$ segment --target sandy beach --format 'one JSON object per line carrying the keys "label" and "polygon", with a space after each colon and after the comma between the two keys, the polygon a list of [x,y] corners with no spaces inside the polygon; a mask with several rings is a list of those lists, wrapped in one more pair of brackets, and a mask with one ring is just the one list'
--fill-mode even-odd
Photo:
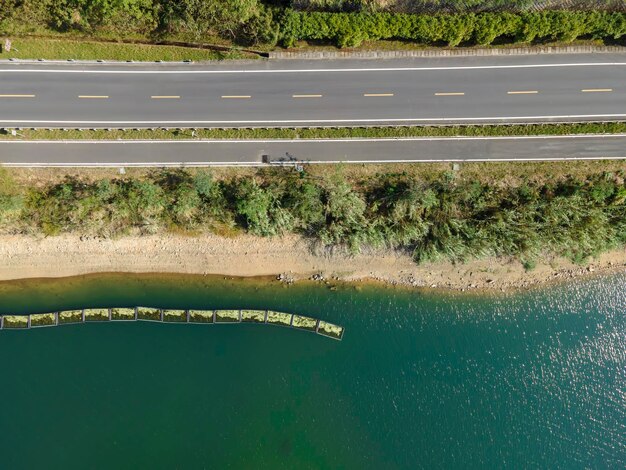
{"label": "sandy beach", "polygon": [[125,237],[117,239],[92,238],[69,235],[53,237],[40,237],[20,235],[2,235],[0,239],[0,280],[8,280],[41,277],[58,277],[107,272],[212,274],[216,275],[250,277],[255,276],[273,276],[287,282],[306,279],[354,281],[371,280],[410,286],[462,290],[474,289],[505,290],[531,287],[586,276],[626,271],[626,250],[609,252],[583,266],[576,265],[564,259],[553,259],[538,263],[535,269],[527,272],[518,260],[506,259],[486,259],[463,264],[435,263],[416,265],[408,254],[389,250],[365,251],[356,255],[343,252],[320,250],[301,237],[293,236],[270,238],[260,238],[247,235],[231,238],[207,235],[192,237],[174,235]]}

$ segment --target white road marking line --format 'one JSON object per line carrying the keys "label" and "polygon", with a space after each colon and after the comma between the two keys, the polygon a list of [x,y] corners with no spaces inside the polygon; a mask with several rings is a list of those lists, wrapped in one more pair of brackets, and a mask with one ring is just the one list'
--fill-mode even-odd
{"label": "white road marking line", "polygon": [[508,91],[507,94],[512,95],[532,94],[536,94],[540,93],[536,90],[522,90],[518,91]]}
{"label": "white road marking line", "polygon": [[110,97],[107,95],[78,95],[78,98],[81,99],[107,99]]}
{"label": "white road marking line", "polygon": [[607,92],[611,92],[614,90],[610,88],[604,88],[602,89],[582,89],[581,92],[584,93]]}
{"label": "white road marking line", "polygon": [[435,96],[463,96],[466,94],[463,92],[439,92],[435,93]]}
{"label": "white road marking line", "polygon": [[626,62],[582,62],[584,63],[544,64],[489,65],[479,66],[456,66],[434,67],[399,67],[357,68],[330,68],[308,69],[288,69],[210,70],[105,70],[96,68],[90,69],[32,69],[10,68],[0,69],[0,73],[66,73],[89,74],[249,74],[296,73],[333,73],[366,72],[425,71],[466,70],[520,69],[547,68],[595,67],[619,67],[626,66]]}
{"label": "white road marking line", "polygon": [[292,98],[320,98],[324,95],[318,94],[296,94],[292,95]]}
{"label": "white road marking line", "polygon": [[237,124],[248,125],[253,124],[264,125],[268,124],[285,125],[324,123],[332,124],[337,123],[387,123],[410,122],[478,122],[483,121],[487,122],[504,121],[518,122],[531,120],[580,119],[622,119],[626,118],[626,114],[581,114],[577,115],[552,115],[518,116],[455,117],[411,118],[330,119],[305,119],[283,120],[168,120],[155,121],[119,120],[113,121],[105,120],[99,121],[87,120],[22,120],[0,119],[0,124],[50,124],[67,125],[71,124],[86,125],[100,125],[104,126],[117,125],[134,125],[150,127],[157,125],[167,126],[172,125],[188,125],[193,126],[200,125]]}
{"label": "white road marking line", "polygon": [[222,95],[221,98],[224,99],[250,99],[251,97],[251,95]]}
{"label": "white road marking line", "polygon": [[0,98],[33,98],[37,95],[31,94],[0,94]]}
{"label": "white road marking line", "polygon": [[364,93],[363,96],[366,97],[393,97],[394,95],[394,93]]}
{"label": "white road marking line", "polygon": [[178,95],[153,95],[152,94],[151,99],[180,99],[180,96]]}

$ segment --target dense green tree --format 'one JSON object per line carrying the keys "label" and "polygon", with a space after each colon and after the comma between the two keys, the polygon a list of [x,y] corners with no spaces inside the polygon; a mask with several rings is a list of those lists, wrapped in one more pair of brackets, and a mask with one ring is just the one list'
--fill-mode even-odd
{"label": "dense green tree", "polygon": [[257,235],[266,236],[274,235],[283,233],[291,229],[294,223],[293,217],[287,210],[282,207],[280,199],[281,193],[276,191],[277,187],[265,188],[261,186],[253,179],[239,179],[235,184],[235,206],[236,214],[242,218],[247,229],[252,233]]}
{"label": "dense green tree", "polygon": [[365,216],[366,205],[363,197],[355,191],[342,175],[337,174],[326,184],[323,194],[323,199],[325,203],[325,223],[319,233],[320,240],[325,244],[346,244],[353,250],[357,250],[367,238],[368,226]]}

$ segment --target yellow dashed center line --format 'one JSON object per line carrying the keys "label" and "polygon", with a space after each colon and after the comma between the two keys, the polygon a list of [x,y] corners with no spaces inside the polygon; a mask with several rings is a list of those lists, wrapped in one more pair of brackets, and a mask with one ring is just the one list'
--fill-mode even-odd
{"label": "yellow dashed center line", "polygon": [[463,96],[466,94],[463,92],[439,92],[434,94],[436,95],[434,96]]}
{"label": "yellow dashed center line", "polygon": [[292,95],[292,98],[320,98],[324,95],[318,94],[296,94]]}
{"label": "yellow dashed center line", "polygon": [[224,99],[250,99],[251,97],[251,95],[222,95],[221,98]]}
{"label": "yellow dashed center line", "polygon": [[363,96],[366,97],[392,97],[395,95],[392,93],[364,93]]}
{"label": "yellow dashed center line", "polygon": [[180,99],[180,96],[178,95],[155,95],[151,96],[151,99]]}
{"label": "yellow dashed center line", "polygon": [[506,93],[510,95],[529,94],[536,94],[540,93],[536,90],[523,90],[519,91],[509,91]]}
{"label": "yellow dashed center line", "polygon": [[583,89],[580,91],[584,93],[603,92],[611,92],[614,90],[610,88],[606,88],[600,89],[600,88],[598,89]]}
{"label": "yellow dashed center line", "polygon": [[37,95],[31,94],[0,94],[0,98],[33,98]]}
{"label": "yellow dashed center line", "polygon": [[107,99],[110,97],[107,95],[79,95],[78,98],[83,99]]}

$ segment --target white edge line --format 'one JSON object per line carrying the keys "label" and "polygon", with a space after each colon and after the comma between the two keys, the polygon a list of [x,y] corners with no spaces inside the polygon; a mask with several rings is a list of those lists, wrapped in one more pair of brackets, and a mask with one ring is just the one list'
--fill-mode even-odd
{"label": "white edge line", "polygon": [[64,145],[71,144],[198,144],[218,144],[279,143],[355,143],[388,142],[451,141],[484,141],[507,140],[547,140],[570,139],[595,139],[626,138],[626,133],[618,134],[581,134],[547,135],[511,136],[475,136],[401,137],[373,138],[354,138],[280,139],[228,139],[168,140],[144,140],[138,139],[116,140],[7,140],[0,139],[0,145],[7,144],[60,144]]}
{"label": "white edge line", "polygon": [[462,66],[430,67],[389,67],[367,68],[330,68],[308,69],[251,69],[229,70],[111,70],[85,69],[43,69],[36,68],[20,69],[18,64],[16,68],[8,68],[0,69],[0,73],[66,73],[89,74],[220,74],[257,73],[261,74],[284,73],[334,73],[357,72],[386,72],[419,71],[458,70],[476,70],[509,69],[546,68],[571,67],[597,67],[626,66],[626,62],[583,62],[581,63],[524,64],[506,65]]}
{"label": "white edge line", "polygon": [[159,125],[163,127],[179,125],[198,125],[202,124],[211,125],[250,124],[266,125],[271,124],[281,124],[285,125],[294,124],[329,123],[379,123],[418,122],[454,122],[461,125],[465,122],[486,121],[510,121],[514,123],[530,120],[581,119],[604,118],[626,118],[626,114],[584,114],[580,115],[508,116],[472,117],[408,118],[380,118],[358,119],[316,119],[294,120],[272,120],[204,121],[185,120],[169,121],[135,121],[131,120],[105,121],[57,120],[14,120],[4,119],[0,120],[0,124],[12,125],[21,124],[59,124],[100,125],[104,126],[111,125],[143,125],[148,126]]}

